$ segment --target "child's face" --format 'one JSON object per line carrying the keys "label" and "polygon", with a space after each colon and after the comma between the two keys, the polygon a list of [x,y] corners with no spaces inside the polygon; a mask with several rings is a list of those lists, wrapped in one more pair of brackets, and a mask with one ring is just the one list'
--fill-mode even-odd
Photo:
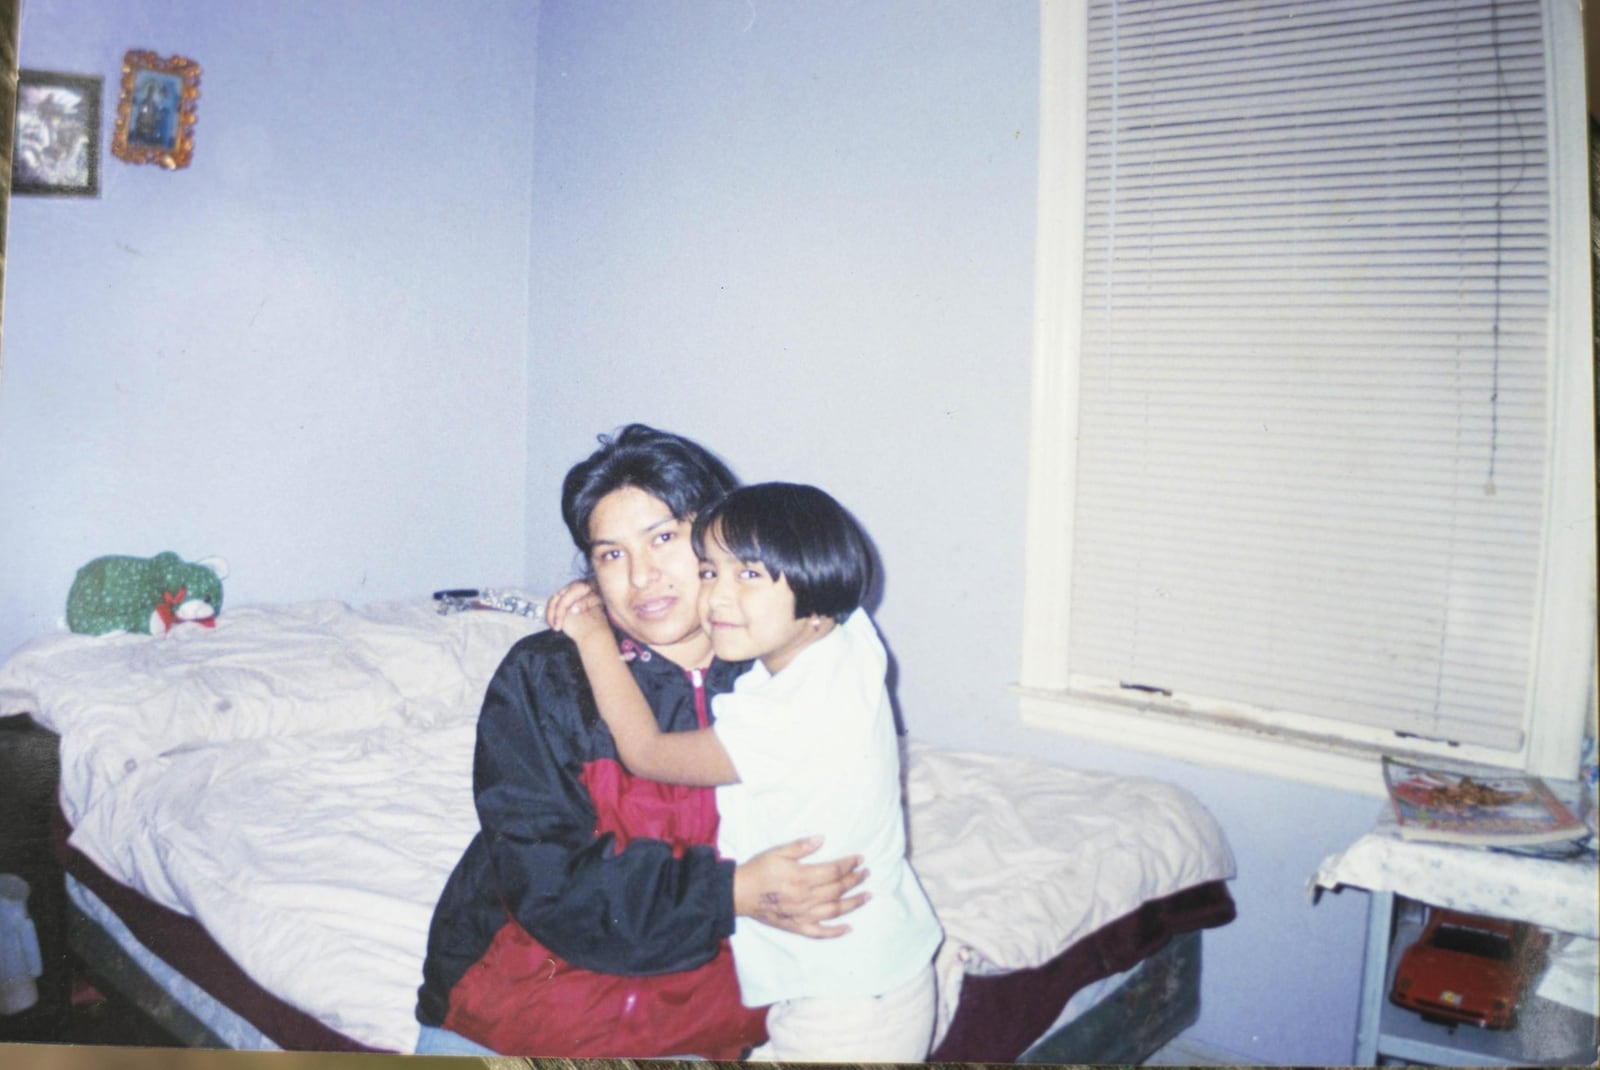
{"label": "child's face", "polygon": [[807,646],[831,630],[832,621],[815,618],[795,619],[795,597],[786,579],[774,579],[763,563],[736,559],[720,543],[720,530],[714,526],[705,537],[705,558],[700,562],[700,619],[718,657],[731,662],[759,658],[770,672],[776,674]]}

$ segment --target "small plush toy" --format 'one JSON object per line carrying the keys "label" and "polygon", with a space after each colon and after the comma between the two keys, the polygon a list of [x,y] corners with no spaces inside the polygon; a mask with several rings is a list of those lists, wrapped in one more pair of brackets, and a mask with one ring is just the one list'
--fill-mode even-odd
{"label": "small plush toy", "polygon": [[211,628],[222,605],[222,581],[227,569],[221,559],[208,559],[189,564],[170,551],[148,558],[112,555],[94,559],[78,571],[68,596],[66,618],[71,632],[97,635],[117,631],[163,635],[180,623],[197,623]]}

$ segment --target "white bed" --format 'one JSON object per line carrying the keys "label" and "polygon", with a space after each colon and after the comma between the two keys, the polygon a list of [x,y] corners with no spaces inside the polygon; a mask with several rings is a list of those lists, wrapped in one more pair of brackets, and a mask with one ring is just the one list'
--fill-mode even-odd
{"label": "white bed", "polygon": [[[470,789],[475,720],[484,687],[507,647],[538,625],[524,617],[489,610],[440,615],[429,601],[351,607],[337,601],[240,608],[222,615],[215,629],[182,628],[167,637],[50,635],[31,642],[0,667],[0,715],[25,713],[61,738],[60,802],[72,848],[110,878],[160,906],[193,918],[254,983],[362,1048],[410,1051],[418,1028],[412,1016],[429,919],[440,888],[477,826]],[[907,796],[913,861],[947,932],[938,960],[941,1041],[949,1030],[970,980],[1038,968],[1153,901],[1226,882],[1235,871],[1221,828],[1189,794],[1159,781],[1076,772],[1019,760],[944,751],[912,741],[907,743]],[[81,914],[114,931],[115,912],[76,879],[71,892]],[[273,1038],[234,1029],[227,1044],[269,1046]]]}

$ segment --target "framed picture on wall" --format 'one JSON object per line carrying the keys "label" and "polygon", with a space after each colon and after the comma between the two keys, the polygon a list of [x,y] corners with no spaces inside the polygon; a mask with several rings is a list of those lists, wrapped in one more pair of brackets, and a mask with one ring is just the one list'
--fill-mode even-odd
{"label": "framed picture on wall", "polygon": [[129,50],[124,57],[119,101],[112,142],[113,155],[130,163],[155,163],[168,171],[189,166],[192,157],[200,74],[200,66],[186,57],[174,56],[164,59],[149,51]]}
{"label": "framed picture on wall", "polygon": [[13,194],[40,194],[93,197],[99,194],[99,151],[102,78],[23,69],[18,74],[15,115],[11,189]]}

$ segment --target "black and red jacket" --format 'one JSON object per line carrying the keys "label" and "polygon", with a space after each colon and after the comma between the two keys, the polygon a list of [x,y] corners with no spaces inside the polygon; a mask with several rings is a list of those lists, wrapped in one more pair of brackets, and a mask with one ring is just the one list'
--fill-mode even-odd
{"label": "black and red jacket", "polygon": [[[588,1016],[613,1013],[590,997],[549,1002],[545,975],[562,965],[564,983],[588,989],[625,977],[663,975],[724,965],[733,976],[725,939],[733,932],[733,862],[717,855],[714,789],[667,786],[632,778],[620,764],[611,736],[597,713],[575,646],[566,636],[549,630],[524,638],[510,650],[489,684],[478,723],[473,788],[481,826],[451,875],[434,912],[416,1014],[421,1023],[453,1029],[506,1054],[642,1056],[701,1053],[729,1059],[752,1040],[747,1031],[731,1048],[709,1039],[697,1049],[677,1046],[707,1038],[672,1035],[659,1050],[636,1050],[651,1043],[648,1023],[638,1023],[625,1051],[596,1050],[555,1021],[580,1006]],[[631,670],[664,731],[688,730],[709,724],[711,697],[728,690],[747,664],[715,661],[704,672],[689,672],[625,638]],[[684,975],[695,1004],[675,1013],[716,1018],[704,1000],[728,1003],[727,984],[708,985]],[[530,1038],[492,1031],[509,1015],[552,1019]],[[735,986],[720,1032],[742,1030]],[[618,1015],[630,1013],[639,997],[632,990],[616,996]],[[583,1026],[610,1038],[621,1026],[592,1021]],[[504,1051],[510,1045],[561,1050]]]}

